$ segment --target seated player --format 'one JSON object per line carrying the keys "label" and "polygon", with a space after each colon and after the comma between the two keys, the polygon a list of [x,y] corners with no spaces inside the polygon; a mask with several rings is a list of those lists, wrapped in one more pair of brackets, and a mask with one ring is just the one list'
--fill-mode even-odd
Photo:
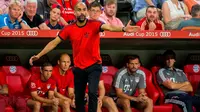
{"label": "seated player", "polygon": [[52,65],[51,64],[47,62],[46,64],[45,62],[41,68],[41,74],[39,75],[35,74],[31,79],[30,85],[29,85],[31,93],[31,98],[27,100],[27,105],[31,107],[37,106],[37,108],[34,108],[33,112],[40,112],[40,106],[44,108],[44,110],[50,111],[51,108],[52,112],[56,112],[58,111],[59,99],[57,98],[55,98],[54,93],[56,87],[56,83],[51,77],[53,69]]}
{"label": "seated player", "polygon": [[55,96],[60,99],[61,104],[63,104],[65,105],[65,109],[66,111],[64,112],[69,112],[70,110],[70,104],[71,106],[71,107],[75,108],[75,104],[74,99],[75,98],[74,93],[74,77],[71,67],[70,69],[71,61],[69,55],[65,53],[63,53],[62,55],[61,53],[59,60],[57,61],[58,65],[53,68],[53,77],[56,81],[57,85],[57,91],[55,92]]}
{"label": "seated player", "polygon": [[[123,68],[119,70],[115,76],[113,84],[115,91],[116,97],[114,97],[115,101],[116,101],[117,105],[123,108],[124,112],[132,112],[131,107],[133,107],[139,110],[141,110],[145,112],[153,112],[153,102],[146,94],[145,90],[146,86],[145,73],[139,69],[140,65],[139,56],[136,55],[128,57],[128,62],[126,63],[126,67]],[[138,88],[139,94],[138,96],[134,96],[135,93]]]}

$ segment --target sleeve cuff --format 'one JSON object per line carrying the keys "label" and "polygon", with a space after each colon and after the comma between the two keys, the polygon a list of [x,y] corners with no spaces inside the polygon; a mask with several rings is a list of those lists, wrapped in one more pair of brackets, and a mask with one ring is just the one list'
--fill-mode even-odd
{"label": "sleeve cuff", "polygon": [[63,41],[65,40],[58,34],[58,37]]}

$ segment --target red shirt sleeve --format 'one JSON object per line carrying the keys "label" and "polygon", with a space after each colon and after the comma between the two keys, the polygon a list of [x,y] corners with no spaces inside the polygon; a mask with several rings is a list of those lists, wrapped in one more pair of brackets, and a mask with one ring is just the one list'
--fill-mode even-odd
{"label": "red shirt sleeve", "polygon": [[56,87],[56,83],[53,79],[49,80],[51,81],[50,84],[51,82],[51,86],[49,90],[50,90],[54,91]]}
{"label": "red shirt sleeve", "polygon": [[140,26],[140,28],[142,24],[146,19],[146,17],[145,17],[141,19],[136,23],[136,26]]}
{"label": "red shirt sleeve", "polygon": [[97,29],[96,29],[98,33],[100,32],[104,32],[103,31],[101,28],[101,27],[104,23],[100,21],[97,21],[93,23],[95,24],[95,25]]}
{"label": "red shirt sleeve", "polygon": [[37,91],[37,80],[33,80],[35,81],[31,81],[29,87],[31,92]]}
{"label": "red shirt sleeve", "polygon": [[74,75],[72,71],[71,69],[70,74],[70,80],[71,78],[69,86],[70,88],[74,88]]}
{"label": "red shirt sleeve", "polygon": [[59,32],[58,36],[63,40],[66,40],[69,36],[69,26],[71,25],[69,25],[65,27]]}
{"label": "red shirt sleeve", "polygon": [[100,81],[103,80],[102,75],[100,77]]}

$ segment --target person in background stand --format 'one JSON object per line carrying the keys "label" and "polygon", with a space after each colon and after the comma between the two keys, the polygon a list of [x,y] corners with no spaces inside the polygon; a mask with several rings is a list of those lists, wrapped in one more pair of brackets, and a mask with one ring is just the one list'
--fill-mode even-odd
{"label": "person in background stand", "polygon": [[[8,13],[9,5],[10,4],[12,0],[0,0],[0,14],[7,14]],[[17,0],[23,5],[24,4],[24,0]],[[22,11],[23,11],[23,10],[22,9]]]}
{"label": "person in background stand", "polygon": [[79,1],[77,0],[57,0],[59,4],[63,7],[63,11],[61,12],[61,16],[68,24],[73,23],[76,19],[76,18],[74,14],[74,8],[75,4]]}
{"label": "person in background stand", "polygon": [[22,18],[23,12],[23,6],[19,1],[15,0],[11,0],[9,5],[8,14],[4,14],[0,15],[0,29],[30,29],[30,28],[27,24]]}
{"label": "person in background stand", "polygon": [[23,14],[23,17],[22,17],[32,29],[42,29],[46,30],[50,29],[44,22],[44,21],[41,17],[41,16],[36,13],[37,9],[37,0],[25,0],[25,2],[24,6],[25,10]]}
{"label": "person in background stand", "polygon": [[65,26],[59,21],[59,19],[61,15],[62,10],[63,10],[62,6],[61,6],[58,4],[53,4],[51,8],[50,15],[50,16],[49,20],[46,20],[45,22],[47,26],[51,29],[61,29]]}
{"label": "person in background stand", "polygon": [[146,10],[146,17],[143,18],[136,23],[136,25],[141,27],[141,30],[164,30],[164,23],[160,20],[159,13],[158,9],[154,6],[148,6]]}
{"label": "person in background stand", "polygon": [[117,7],[117,1],[115,0],[106,0],[105,3],[104,10],[102,14],[100,15],[99,20],[107,24],[121,26],[123,27],[124,26],[122,22],[119,18],[116,17]]}

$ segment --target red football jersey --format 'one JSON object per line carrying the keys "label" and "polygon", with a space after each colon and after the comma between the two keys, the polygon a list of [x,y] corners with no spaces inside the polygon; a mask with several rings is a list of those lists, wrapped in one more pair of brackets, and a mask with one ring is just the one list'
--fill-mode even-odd
{"label": "red football jersey", "polygon": [[56,82],[51,78],[50,78],[46,81],[42,81],[41,79],[37,79],[31,82],[29,86],[31,91],[32,92],[37,91],[37,94],[41,97],[48,97],[48,91],[51,91],[49,90],[54,91],[55,90]]}
{"label": "red football jersey", "polygon": [[102,61],[100,55],[100,38],[99,33],[101,29],[102,22],[93,20],[87,20],[86,25],[81,27],[77,26],[77,24],[75,23],[68,25],[62,30],[60,32],[58,36],[62,39],[65,40],[69,38],[72,44],[73,54],[74,63],[75,67],[79,67],[79,68],[83,69],[90,66],[95,63],[101,63]]}
{"label": "red football jersey", "polygon": [[38,74],[32,74],[30,79],[29,82],[31,82],[35,80],[37,80],[41,78],[40,76],[42,75]]}
{"label": "red football jersey", "polygon": [[53,68],[53,77],[56,82],[57,90],[60,94],[65,95],[66,95],[67,89],[70,88],[74,88],[74,77],[71,67],[67,72],[66,70],[66,74],[63,76],[64,75],[60,75],[59,68],[60,67],[56,66]]}
{"label": "red football jersey", "polygon": [[[136,23],[136,25],[141,27],[144,21],[145,22],[146,21],[146,17],[143,18]],[[162,30],[162,24],[157,22],[154,22],[156,26],[156,29],[154,30]],[[149,30],[149,25],[147,24],[146,23],[145,30]]]}
{"label": "red football jersey", "polygon": [[61,0],[57,0],[60,5],[63,5],[61,6],[65,9],[63,11],[62,9],[61,15],[65,20],[67,22],[74,20],[76,20],[76,17],[75,17],[73,8],[74,6],[78,1],[76,0],[71,0],[67,1]]}

